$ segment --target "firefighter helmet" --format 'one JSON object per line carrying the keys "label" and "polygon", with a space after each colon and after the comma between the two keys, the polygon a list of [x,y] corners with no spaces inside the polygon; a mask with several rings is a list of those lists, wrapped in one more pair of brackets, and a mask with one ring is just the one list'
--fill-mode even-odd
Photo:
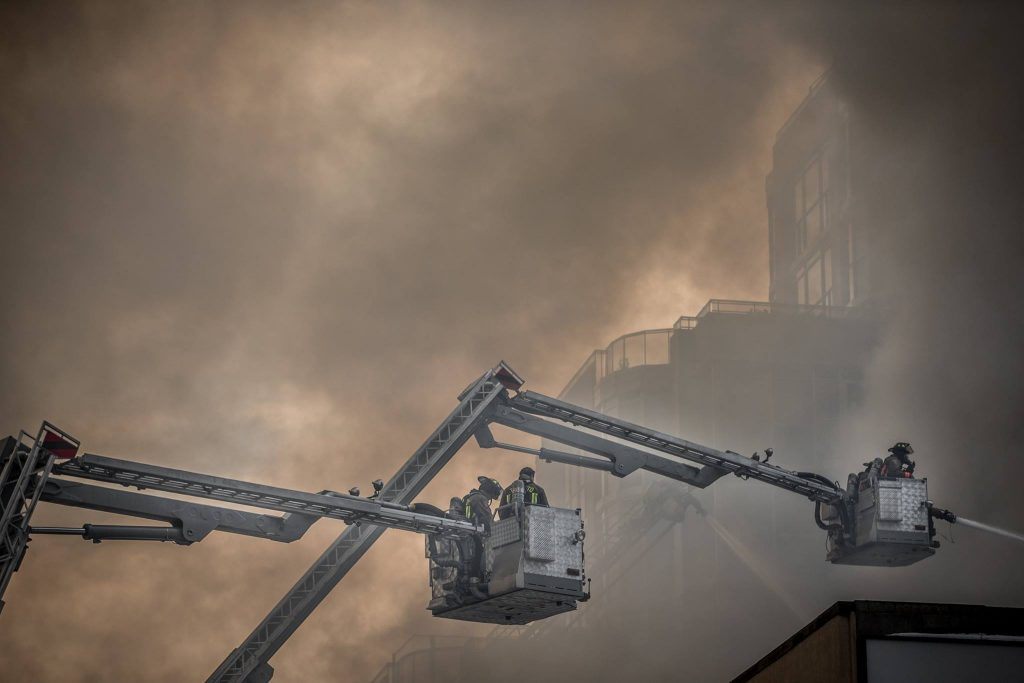
{"label": "firefighter helmet", "polygon": [[493,500],[497,499],[501,496],[503,489],[497,480],[486,476],[478,476],[479,485],[479,490]]}

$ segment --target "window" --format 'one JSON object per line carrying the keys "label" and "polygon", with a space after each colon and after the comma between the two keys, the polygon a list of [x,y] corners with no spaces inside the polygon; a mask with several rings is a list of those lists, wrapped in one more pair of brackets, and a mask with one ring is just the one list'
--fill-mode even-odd
{"label": "window", "polygon": [[621,370],[649,365],[668,364],[670,359],[669,346],[672,330],[650,330],[624,336],[612,342],[603,353],[603,362],[604,372],[600,375],[599,379]]}
{"label": "window", "polygon": [[820,258],[815,258],[808,267],[807,276],[808,286],[807,299],[808,303],[815,305],[821,303],[822,293],[821,261]]}
{"label": "window", "polygon": [[619,370],[625,367],[625,361],[623,351],[623,341],[620,339],[611,344],[606,355],[606,374],[610,374]]}
{"label": "window", "polygon": [[806,266],[799,269],[796,280],[798,304],[821,305],[830,306],[832,302],[832,256],[831,249],[825,249],[821,255],[812,257]]}
{"label": "window", "polygon": [[645,334],[646,344],[646,363],[650,365],[653,364],[668,364],[670,359],[669,352],[670,331],[649,333]]}
{"label": "window", "polygon": [[644,366],[645,362],[644,334],[634,334],[625,338],[624,368]]}
{"label": "window", "polygon": [[828,175],[823,157],[817,155],[806,168],[796,182],[794,190],[794,213],[796,221],[797,247],[798,254],[802,254],[827,228],[827,211],[826,196]]}
{"label": "window", "polygon": [[822,303],[829,306],[832,302],[832,255],[830,249],[826,249],[823,254],[822,259],[823,289]]}

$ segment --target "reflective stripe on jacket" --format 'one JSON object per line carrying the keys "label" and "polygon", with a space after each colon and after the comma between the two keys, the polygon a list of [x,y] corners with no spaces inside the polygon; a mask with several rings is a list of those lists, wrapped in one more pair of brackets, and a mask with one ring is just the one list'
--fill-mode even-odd
{"label": "reflective stripe on jacket", "polygon": [[[528,505],[536,505],[548,507],[549,503],[544,489],[535,483],[528,483],[524,482],[524,502]],[[512,503],[514,494],[513,489],[514,484],[506,488],[502,497],[502,504],[507,505]]]}

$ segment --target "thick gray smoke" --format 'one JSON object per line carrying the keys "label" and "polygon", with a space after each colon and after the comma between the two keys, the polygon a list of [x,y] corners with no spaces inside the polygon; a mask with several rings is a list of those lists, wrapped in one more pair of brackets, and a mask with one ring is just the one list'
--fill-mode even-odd
{"label": "thick gray smoke", "polygon": [[[776,28],[831,65],[829,79],[851,111],[851,129],[862,183],[854,188],[859,224],[872,232],[872,278],[886,294],[879,304],[885,325],[869,367],[862,409],[842,425],[842,443],[836,447],[849,469],[826,473],[840,478],[900,439],[914,442],[919,474],[930,478],[932,498],[968,516],[1018,531],[1024,530],[1024,504],[1017,492],[1024,466],[1015,453],[1022,439],[1024,319],[1021,306],[1024,289],[1021,195],[1017,188],[1022,146],[1020,14],[999,6],[971,7],[902,5],[898,8],[813,8],[780,18]],[[531,643],[506,650],[513,658],[537,657],[543,681],[579,677],[605,680],[630,676],[658,680],[722,680],[737,674],[808,620],[797,608],[783,631],[779,613],[805,591],[827,586],[827,600],[868,599],[1024,605],[1024,554],[1017,543],[964,526],[938,525],[943,546],[936,558],[901,571],[791,563],[768,570],[746,552],[741,539],[712,519],[706,522],[715,529],[729,553],[715,566],[746,562],[755,587],[737,586],[745,595],[775,592],[774,613],[760,613],[761,603],[738,604],[728,595],[664,607],[659,599],[676,577],[643,566],[649,591],[626,598],[638,608],[590,625],[589,634],[552,633],[540,655]],[[679,625],[701,618],[717,599],[692,642],[680,636]],[[721,645],[718,661],[709,662],[695,642]],[[686,547],[686,553],[715,552],[710,545]]]}
{"label": "thick gray smoke", "polygon": [[[2,421],[5,431],[53,420],[81,438],[90,451],[313,490],[340,489],[388,475],[449,411],[463,385],[505,357],[539,389],[554,393],[595,345],[632,327],[661,325],[712,295],[758,296],[764,279],[761,179],[774,123],[796,104],[807,80],[820,68],[742,16],[707,7],[509,5],[454,8],[415,4],[119,4],[5,6],[0,61],[5,276]],[[323,523],[293,547],[220,536],[189,549],[35,540],[0,621],[3,666],[36,680],[194,680],[212,671],[340,529]],[[423,611],[425,571],[419,537],[389,533],[275,660],[284,681],[370,676],[410,632],[436,628]],[[481,471],[508,481],[522,461],[467,449],[425,495],[438,504],[466,491]],[[102,521],[79,512],[43,509],[39,522]],[[48,656],[48,634],[63,633],[60,657]],[[165,656],[181,643],[189,656]]]}
{"label": "thick gray smoke", "polygon": [[[921,473],[930,476],[932,498],[971,517],[1020,530],[1024,527],[1024,501],[1013,492],[1024,476],[1024,463],[1015,455],[1024,434],[1020,416],[1024,413],[1024,342],[1022,198],[1016,186],[1024,147],[1019,129],[1024,111],[1021,44],[1014,36],[1022,25],[1022,14],[998,4],[971,7],[909,5],[865,15],[854,11],[831,18],[812,41],[818,50],[831,49],[837,58],[832,77],[858,114],[866,159],[873,160],[872,183],[862,189],[863,218],[880,236],[875,274],[889,290],[886,332],[871,369],[863,414],[845,427],[850,447],[865,453],[881,440],[910,440],[916,445]],[[954,527],[955,545],[944,548],[943,567],[930,566],[928,591],[907,587],[934,600],[1020,604],[1024,599],[1024,585],[1019,571],[1024,555],[1010,543]]]}
{"label": "thick gray smoke", "polygon": [[[847,429],[851,452],[901,437],[915,442],[939,503],[981,520],[1006,525],[1024,517],[1016,487],[1024,473],[1013,451],[1021,435],[1022,243],[1016,169],[1021,158],[1018,18],[1003,8],[903,5],[900,10],[669,4],[426,6],[418,4],[44,4],[0,10],[0,160],[4,269],[0,423],[6,433],[50,418],[81,438],[91,451],[314,490],[341,489],[390,473],[447,412],[464,384],[504,356],[540,390],[555,394],[590,349],[631,328],[662,326],[711,297],[765,298],[767,269],[763,184],[773,135],[813,78],[834,60],[833,78],[860,115],[879,168],[864,200],[880,229],[891,236],[892,315],[870,381],[864,414]],[[293,547],[216,535],[191,548],[76,543],[73,539],[37,539],[14,583],[0,625],[0,668],[26,680],[195,680],[211,672],[340,529],[323,522]],[[420,538],[389,533],[275,659],[279,680],[368,679],[411,632],[470,632],[427,619]],[[915,596],[1020,604],[1024,589],[999,542],[968,541],[964,532],[950,561],[973,572],[969,584],[937,566]],[[442,503],[485,470],[507,481],[521,461],[469,451],[427,491],[426,499]],[[597,675],[666,675],[658,623],[648,623],[629,651],[652,656]],[[38,514],[46,522],[102,521],[101,517],[46,509]],[[586,668],[571,660],[545,678],[576,678]]]}

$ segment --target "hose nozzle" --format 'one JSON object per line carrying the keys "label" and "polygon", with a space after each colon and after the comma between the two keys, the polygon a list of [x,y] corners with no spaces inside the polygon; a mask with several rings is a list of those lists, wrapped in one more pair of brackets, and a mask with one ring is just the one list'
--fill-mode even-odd
{"label": "hose nozzle", "polygon": [[952,524],[957,522],[957,516],[949,510],[934,506],[933,501],[926,501],[924,503],[932,517],[946,521]]}

